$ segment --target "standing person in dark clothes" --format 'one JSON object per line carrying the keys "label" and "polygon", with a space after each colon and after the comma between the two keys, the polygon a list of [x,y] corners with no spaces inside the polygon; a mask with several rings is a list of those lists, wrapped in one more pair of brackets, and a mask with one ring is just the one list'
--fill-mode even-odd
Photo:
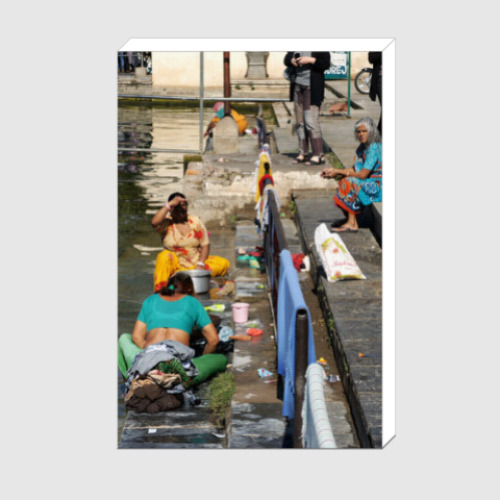
{"label": "standing person in dark clothes", "polygon": [[[323,154],[323,141],[319,121],[319,114],[321,105],[324,99],[325,84],[324,79],[324,71],[330,67],[330,52],[287,52],[283,63],[291,70],[290,87],[290,100],[294,102],[295,114],[298,127],[297,131],[299,143],[299,154],[293,163],[304,163],[308,165],[318,165],[324,163]],[[306,162],[310,143],[311,144],[313,156]]]}
{"label": "standing person in dark clothes", "polygon": [[369,52],[368,57],[369,61],[373,66],[372,80],[371,81],[370,92],[369,94],[372,101],[376,101],[376,97],[378,97],[381,106],[380,117],[379,122],[377,127],[381,136],[382,134],[382,52]]}

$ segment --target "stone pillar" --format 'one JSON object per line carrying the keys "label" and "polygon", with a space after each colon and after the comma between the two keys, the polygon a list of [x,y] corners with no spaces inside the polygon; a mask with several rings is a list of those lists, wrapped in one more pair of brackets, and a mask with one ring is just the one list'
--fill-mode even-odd
{"label": "stone pillar", "polygon": [[218,122],[213,130],[214,146],[214,152],[217,154],[227,154],[239,152],[238,138],[239,136],[238,127],[234,119],[230,116],[225,116]]}
{"label": "stone pillar", "polygon": [[251,79],[264,79],[269,76],[266,69],[267,61],[269,56],[269,52],[246,52],[248,67],[247,72],[244,78]]}

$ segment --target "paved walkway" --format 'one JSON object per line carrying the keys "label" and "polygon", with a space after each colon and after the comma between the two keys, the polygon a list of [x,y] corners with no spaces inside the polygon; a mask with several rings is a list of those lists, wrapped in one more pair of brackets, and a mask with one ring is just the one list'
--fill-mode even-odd
{"label": "paved walkway", "polygon": [[[297,208],[296,220],[305,250],[309,253],[311,260],[311,276],[315,283],[317,296],[323,312],[328,333],[350,406],[360,442],[363,447],[380,447],[382,442],[382,360],[381,356],[382,340],[382,257],[381,251],[369,227],[361,223],[359,233],[342,233],[341,238],[366,277],[366,280],[349,280],[332,283],[327,281],[314,241],[314,230],[322,223],[329,225],[335,218],[342,219],[342,212],[334,206],[331,197],[327,194],[295,191],[294,198]],[[360,358],[359,353],[367,354]]]}
{"label": "paved walkway", "polygon": [[[360,441],[362,447],[382,447],[382,256],[379,244],[381,237],[381,212],[367,210],[359,219],[360,231],[352,234],[344,233],[340,236],[368,279],[343,281],[329,283],[326,278],[314,242],[314,232],[317,226],[324,222],[329,227],[334,220],[343,218],[343,214],[332,202],[333,190],[304,190],[294,189],[292,196],[296,205],[296,220],[304,250],[311,256],[311,277],[314,281],[317,295],[325,317],[326,324]],[[378,123],[380,106],[354,90],[352,97],[355,106],[351,110],[351,118],[341,115],[329,116],[328,111],[332,102],[343,102],[342,94],[347,96],[347,81],[338,81],[329,84],[335,91],[323,105],[320,120],[326,151],[331,150],[347,168],[351,165],[357,143],[353,131],[355,120],[368,115]],[[297,152],[296,136],[292,135],[293,119],[290,107],[277,104],[279,128],[273,130],[277,151],[282,155]],[[304,170],[313,168],[301,165]],[[361,352],[367,357],[359,357]]]}

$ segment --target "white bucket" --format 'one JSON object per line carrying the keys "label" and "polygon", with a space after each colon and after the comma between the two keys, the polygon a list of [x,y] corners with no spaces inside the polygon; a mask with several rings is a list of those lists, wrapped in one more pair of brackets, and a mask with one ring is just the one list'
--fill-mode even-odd
{"label": "white bucket", "polygon": [[248,321],[249,303],[237,302],[232,304],[232,308],[233,320],[236,323],[244,323]]}

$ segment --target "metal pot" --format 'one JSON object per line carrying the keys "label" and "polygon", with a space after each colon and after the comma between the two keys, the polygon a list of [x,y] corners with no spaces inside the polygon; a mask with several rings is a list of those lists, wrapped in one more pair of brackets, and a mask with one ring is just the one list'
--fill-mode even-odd
{"label": "metal pot", "polygon": [[192,279],[195,291],[198,294],[202,294],[208,292],[210,288],[210,276],[211,272],[207,270],[187,270],[185,271],[180,271],[181,273],[189,275]]}

